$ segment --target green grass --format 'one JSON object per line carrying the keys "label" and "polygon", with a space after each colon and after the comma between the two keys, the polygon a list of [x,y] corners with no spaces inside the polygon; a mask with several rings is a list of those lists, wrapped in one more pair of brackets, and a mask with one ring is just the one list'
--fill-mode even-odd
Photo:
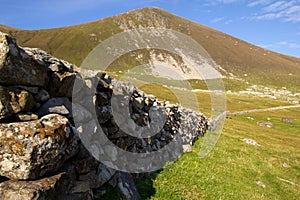
{"label": "green grass", "polygon": [[[247,110],[257,109],[261,109],[273,107],[284,106],[290,105],[290,103],[278,100],[275,100],[264,97],[260,97],[248,95],[226,95],[227,99],[227,110],[233,112]],[[194,97],[190,91],[185,91],[176,89],[172,89],[155,84],[149,84],[139,88],[149,94],[154,94],[160,100],[170,101],[172,103],[183,102],[183,106],[196,110],[194,102]],[[198,110],[208,116],[210,116],[211,108],[211,97],[210,93],[206,92],[196,92],[194,93],[199,105]],[[180,97],[182,101],[180,101]]]}
{"label": "green grass", "polygon": [[[154,180],[154,188],[158,189],[151,199],[296,199],[300,196],[299,186],[294,186],[278,179],[280,178],[288,180],[298,184],[300,179],[300,152],[299,148],[300,140],[300,117],[292,126],[289,131],[285,131],[285,125],[276,124],[274,129],[270,129],[259,127],[246,120],[244,116],[238,116],[226,120],[226,125],[223,133],[216,147],[210,155],[203,159],[198,159],[198,153],[203,140],[199,141],[195,144],[193,153],[183,155],[178,161],[166,167]],[[240,140],[244,138],[249,138],[254,139],[263,146],[259,147],[246,144]],[[261,180],[266,186],[266,188],[262,188],[255,183]],[[264,113],[278,121],[271,113]],[[282,163],[288,163],[290,167],[284,168]]]}
{"label": "green grass", "polygon": [[227,110],[232,111],[230,112],[248,110],[259,109],[263,109],[273,107],[284,106],[291,105],[290,103],[278,100],[275,100],[264,97],[260,97],[249,95],[239,95],[241,96],[233,95],[227,95]]}

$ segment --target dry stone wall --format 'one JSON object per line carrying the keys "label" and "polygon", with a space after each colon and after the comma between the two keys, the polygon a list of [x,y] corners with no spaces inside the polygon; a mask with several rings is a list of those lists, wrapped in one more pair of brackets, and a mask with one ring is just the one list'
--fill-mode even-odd
{"label": "dry stone wall", "polygon": [[[93,123],[98,123],[108,139],[115,145],[128,152],[141,153],[157,151],[167,145],[173,140],[177,138],[184,151],[191,151],[191,145],[200,137],[204,135],[207,129],[207,118],[203,115],[177,105],[161,102],[153,95],[148,95],[136,88],[131,84],[118,81],[104,73],[80,70],[75,66],[65,61],[58,59],[39,49],[19,47],[14,39],[6,34],[0,32],[0,199],[28,200],[39,199],[94,199],[100,197],[103,192],[102,187],[107,184],[119,187],[127,199],[140,199],[131,174],[110,168],[95,159],[85,147],[79,137],[83,132],[74,125],[74,115],[81,123],[91,123],[90,130],[83,130],[93,133]],[[165,117],[165,122],[160,130],[148,130],[158,133],[146,138],[143,131],[137,134],[142,138],[128,135],[134,124],[141,127],[149,127],[149,124],[162,120],[160,115],[155,115],[152,111],[163,110]],[[111,100],[116,97],[121,106],[119,112],[115,110]],[[91,83],[96,83],[96,91],[84,89],[91,88]],[[90,110],[96,110],[96,120],[91,113]],[[124,116],[123,107],[130,111]],[[132,119],[129,124],[127,119]],[[78,84],[73,88],[75,82]]]}

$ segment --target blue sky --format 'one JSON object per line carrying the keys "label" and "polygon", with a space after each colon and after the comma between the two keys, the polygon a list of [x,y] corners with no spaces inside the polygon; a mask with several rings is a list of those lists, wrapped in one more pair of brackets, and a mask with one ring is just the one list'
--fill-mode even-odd
{"label": "blue sky", "polygon": [[77,24],[97,20],[109,16],[121,13],[133,9],[150,6],[157,6],[175,14],[226,33],[262,47],[293,56],[300,57],[300,0],[292,0],[288,1],[282,0],[277,1],[275,0],[50,0],[52,1],[40,0],[23,1],[17,0],[0,0],[1,9],[0,16],[0,24],[25,29],[32,29],[51,28]]}

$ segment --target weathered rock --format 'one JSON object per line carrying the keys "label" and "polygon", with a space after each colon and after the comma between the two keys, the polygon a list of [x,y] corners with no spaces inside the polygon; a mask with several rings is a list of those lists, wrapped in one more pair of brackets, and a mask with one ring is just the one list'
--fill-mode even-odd
{"label": "weathered rock", "polygon": [[94,199],[93,195],[93,191],[91,190],[90,183],[87,181],[76,181],[76,182],[73,188],[71,188],[70,195],[64,197],[64,200],[92,200]]}
{"label": "weathered rock", "polygon": [[179,122],[180,126],[178,130],[181,137],[182,137],[182,141],[183,145],[187,145],[187,144],[191,145],[200,137],[204,136],[205,133],[207,129],[207,119],[200,113],[198,113],[190,109],[179,107],[178,110],[178,115],[174,114],[174,121],[175,121]]}
{"label": "weathered rock", "polygon": [[105,165],[101,163],[100,163],[98,167],[97,176],[96,175],[97,179],[97,180],[100,185],[102,185],[111,179],[111,178],[116,172],[117,171],[113,169],[108,167]]}
{"label": "weathered rock", "polygon": [[71,189],[70,193],[84,193],[90,191],[90,183],[87,181],[78,181],[74,184],[76,185]]}
{"label": "weathered rock", "polygon": [[80,175],[79,178],[80,181],[88,182],[89,183],[89,187],[94,189],[97,188],[101,187],[103,184],[102,185],[98,184],[96,176],[96,170],[92,170],[94,171],[90,171],[88,174]]}
{"label": "weathered rock", "polygon": [[74,83],[76,78],[76,73],[64,72],[66,73],[61,74],[57,72],[54,72],[51,77],[50,80],[49,89],[49,93],[51,97],[72,97]]}
{"label": "weathered rock", "polygon": [[258,121],[257,124],[259,126],[270,128],[274,127],[273,126],[273,124],[271,122],[267,121],[268,122],[262,121]]}
{"label": "weathered rock", "polygon": [[105,195],[107,192],[108,191],[104,188],[99,188],[101,189],[93,190],[93,194],[95,199],[101,199],[103,195]]}
{"label": "weathered rock", "polygon": [[74,71],[76,68],[77,67],[63,60],[56,58],[44,51],[40,49],[36,48],[25,48],[27,47],[23,48],[26,52],[28,54],[39,62],[39,63],[47,65],[47,66],[51,71],[56,72],[61,72],[59,73],[68,72],[74,72]]}
{"label": "weathered rock", "polygon": [[32,87],[20,85],[15,87],[17,88],[28,91],[29,92],[33,94],[37,94],[39,90],[39,88],[37,87]]}
{"label": "weathered rock", "polygon": [[286,117],[285,117],[281,119],[281,122],[288,124],[293,124],[293,120]]}
{"label": "weathered rock", "polygon": [[187,144],[183,145],[183,151],[184,153],[188,153],[192,152],[192,146],[190,144]]}
{"label": "weathered rock", "polygon": [[29,121],[36,120],[38,119],[38,115],[30,113],[26,114],[20,113],[16,115],[16,118],[20,121]]}
{"label": "weathered rock", "polygon": [[241,140],[247,144],[253,145],[256,146],[262,146],[256,142],[258,141],[252,140],[254,139],[245,138]]}
{"label": "weathered rock", "polygon": [[14,85],[37,86],[46,86],[48,82],[47,67],[38,63],[38,62],[26,53],[22,48],[18,47],[15,40],[6,34],[0,32],[0,84],[9,85]]}
{"label": "weathered rock", "polygon": [[73,103],[72,106],[72,113],[73,117],[75,114],[79,122],[89,121],[92,117],[92,114],[84,107],[79,104],[75,103]]}
{"label": "weathered rock", "polygon": [[68,98],[64,97],[59,97],[61,98],[53,98],[49,99],[46,103],[42,105],[40,109],[38,110],[38,114],[40,117],[49,114],[54,113],[64,115],[69,115],[72,109],[72,104]]}
{"label": "weathered rock", "polygon": [[75,193],[65,196],[64,197],[62,200],[94,200],[94,198],[93,194],[91,190],[88,191],[83,193]]}
{"label": "weathered rock", "polygon": [[118,186],[119,188],[125,196],[126,196],[127,200],[137,200],[141,199],[137,189],[135,186],[135,184],[133,178],[131,174],[122,172],[118,172]]}
{"label": "weathered rock", "polygon": [[63,172],[56,175],[38,180],[32,181],[21,181],[11,180],[0,183],[0,199],[3,200],[56,200],[65,199],[70,188],[73,184],[74,180],[72,175],[67,172]]}
{"label": "weathered rock", "polygon": [[17,88],[10,88],[2,86],[0,86],[0,119],[6,118],[11,116],[20,112],[24,112],[29,111],[33,108],[34,104],[34,100],[32,95],[27,91],[25,90],[21,90]]}
{"label": "weathered rock", "polygon": [[6,124],[0,124],[0,175],[13,179],[20,179],[24,180],[33,179],[37,179],[48,172],[52,172],[60,168],[66,160],[75,155],[78,149],[78,141],[73,132],[73,130],[70,126],[68,120],[60,115],[53,114],[45,116],[39,120]]}
{"label": "weathered rock", "polygon": [[102,123],[100,124],[107,122],[112,116],[112,111],[111,106],[101,106],[103,107],[99,107],[98,112],[97,111],[99,123]]}
{"label": "weathered rock", "polygon": [[47,101],[50,97],[49,93],[44,89],[40,89],[36,95],[34,97],[37,102],[43,102]]}
{"label": "weathered rock", "polygon": [[80,160],[76,160],[72,163],[74,163],[76,167],[76,171],[79,175],[86,174],[93,170],[96,170],[98,168],[99,162],[95,160],[92,156],[88,156],[90,157]]}

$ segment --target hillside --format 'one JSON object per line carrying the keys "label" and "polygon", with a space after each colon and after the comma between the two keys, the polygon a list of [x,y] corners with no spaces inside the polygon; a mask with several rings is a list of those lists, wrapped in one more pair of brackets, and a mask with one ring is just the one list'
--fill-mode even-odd
{"label": "hillside", "polygon": [[[143,8],[86,24],[52,29],[36,30],[23,30],[0,25],[0,30],[16,37],[19,45],[33,47],[29,48],[19,47],[12,38],[0,32],[0,159],[0,190],[0,199],[96,199],[149,199],[153,200],[192,199],[299,199],[300,171],[300,59],[280,54],[260,48],[205,26],[197,24],[157,8]],[[213,105],[213,94],[220,94],[218,90],[206,91],[204,81],[190,80],[193,90],[185,90],[179,87],[167,87],[178,80],[168,80],[168,85],[158,84],[155,80],[141,87],[133,80],[129,80],[139,88],[114,78],[125,74],[125,69],[151,61],[154,54],[162,55],[163,61],[170,65],[168,58],[180,64],[183,59],[169,52],[157,49],[143,49],[123,55],[111,65],[110,70],[115,72],[101,73],[75,68],[71,61],[80,67],[82,61],[94,47],[114,34],[139,26],[147,27],[164,27],[173,29],[191,36],[203,46],[217,63],[223,76],[226,89],[226,117],[219,134],[212,130],[218,120],[213,118],[220,108]],[[156,167],[166,160],[166,154],[161,154],[154,159],[143,156],[144,152],[151,153],[166,149],[173,141],[177,141],[175,146],[187,152],[173,162],[169,162],[160,170],[154,173],[136,174],[126,173],[110,168],[112,165],[122,169],[137,166],[139,170]],[[131,134],[137,132],[137,136],[143,136],[146,129],[136,129],[138,125],[146,128],[151,124],[164,121],[157,114],[162,107],[166,109],[166,123],[156,135],[140,138]],[[116,151],[106,146],[108,140],[127,153]],[[178,155],[177,149],[170,149],[168,159]],[[95,155],[105,159],[109,167],[96,160]],[[205,157],[201,157],[203,150],[213,150]],[[225,106],[220,95],[217,99],[220,106]],[[267,92],[258,96],[256,89]],[[183,143],[179,143],[174,136],[180,136]],[[120,102],[120,109],[115,106],[114,102]],[[57,57],[36,48],[46,50]],[[287,97],[281,100],[277,95]],[[139,159],[134,155],[142,155]],[[63,58],[66,62],[55,57]]]}
{"label": "hillside", "polygon": [[[18,40],[19,45],[23,46],[40,48],[50,53],[59,58],[64,59],[79,66],[84,59],[93,48],[98,44],[114,34],[119,33],[127,29],[132,29],[138,27],[160,27],[172,29],[186,34],[190,36],[205,48],[212,58],[225,70],[224,75],[228,75],[231,73],[237,78],[241,78],[251,84],[259,84],[267,86],[284,87],[295,90],[299,90],[300,80],[300,58],[291,57],[267,50],[253,45],[218,31],[177,16],[158,8],[144,8],[131,11],[115,16],[110,17],[100,20],[79,25],[65,27],[52,29],[34,30],[24,30],[16,29],[1,25],[0,30],[10,34]],[[243,84],[242,82],[237,84]]]}

